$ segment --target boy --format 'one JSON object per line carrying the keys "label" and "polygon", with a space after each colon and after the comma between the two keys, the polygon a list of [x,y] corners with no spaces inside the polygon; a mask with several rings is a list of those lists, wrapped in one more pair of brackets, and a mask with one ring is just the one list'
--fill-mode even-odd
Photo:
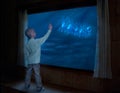
{"label": "boy", "polygon": [[46,41],[52,30],[52,26],[50,23],[48,27],[48,32],[41,38],[35,39],[36,35],[35,31],[33,30],[35,29],[28,28],[25,33],[26,35],[29,39],[29,40],[25,48],[25,57],[27,61],[27,66],[25,80],[25,89],[28,90],[30,86],[31,77],[32,73],[32,69],[34,70],[34,74],[36,83],[37,91],[38,92],[42,91],[44,89],[42,85],[40,74],[40,62],[41,48],[40,46]]}

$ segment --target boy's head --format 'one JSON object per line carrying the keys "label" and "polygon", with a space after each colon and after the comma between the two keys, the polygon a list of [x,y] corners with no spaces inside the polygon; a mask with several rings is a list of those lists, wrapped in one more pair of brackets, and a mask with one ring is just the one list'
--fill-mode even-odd
{"label": "boy's head", "polygon": [[27,30],[26,28],[25,35],[29,38],[35,38],[36,36],[36,34],[33,28],[28,28]]}

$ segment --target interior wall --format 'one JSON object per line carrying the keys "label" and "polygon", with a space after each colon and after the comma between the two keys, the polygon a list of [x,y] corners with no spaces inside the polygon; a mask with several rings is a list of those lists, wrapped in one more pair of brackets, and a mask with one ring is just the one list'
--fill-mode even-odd
{"label": "interior wall", "polygon": [[16,4],[16,0],[11,0],[13,1],[7,0],[3,0],[2,5],[1,3],[2,7],[2,11],[1,16],[2,14],[1,18],[2,16],[1,21],[2,25],[1,26],[1,30],[0,32],[2,33],[1,36],[1,43],[2,47],[1,51],[2,51],[1,55],[0,68],[1,70],[0,71],[2,75],[0,76],[3,78],[3,79],[6,78],[1,76],[7,75],[10,76],[12,76],[16,73],[12,73],[10,72],[14,72],[14,68],[17,66],[15,65],[17,60],[17,52],[18,40],[17,23],[18,25],[17,18],[17,13]]}
{"label": "interior wall", "polygon": [[[72,87],[85,90],[99,92],[107,92],[111,93],[115,92],[118,93],[118,91],[120,91],[119,87],[120,85],[120,55],[119,57],[120,49],[120,36],[119,38],[120,32],[120,9],[119,3],[120,5],[120,0],[109,0],[110,14],[110,22],[111,40],[111,55],[112,67],[113,79],[109,80],[103,79],[97,79],[92,77],[93,73],[92,72],[76,71],[74,70],[57,68],[45,66],[41,66],[41,73],[43,81],[43,82],[47,83],[51,83],[65,86]],[[1,74],[3,75],[6,75],[6,73],[8,77],[17,77],[17,76],[19,72],[19,75],[24,76],[24,68],[19,68],[16,66],[17,60],[18,37],[17,26],[18,23],[17,18],[17,11],[16,0],[11,0],[13,1],[7,0],[3,3],[4,5],[3,10],[4,8],[3,15],[3,29],[4,29],[2,33],[3,37],[2,35],[3,49],[5,50],[3,53],[2,62],[1,64],[3,65],[0,65],[1,71],[3,71],[5,72]],[[23,74],[20,74],[21,72]],[[16,69],[17,67],[17,71]]]}
{"label": "interior wall", "polygon": [[112,80],[110,82],[106,81],[105,82],[105,89],[103,90],[110,92],[108,93],[113,93],[113,91],[117,93],[119,93],[120,91],[120,87],[119,89],[120,83],[120,55],[119,57],[120,49],[120,35],[119,37],[120,33],[120,0],[109,0],[109,5],[110,9],[109,7],[110,15],[110,24],[111,40],[111,60],[112,64],[111,62],[112,66]]}
{"label": "interior wall", "polygon": [[120,35],[119,37],[120,33],[120,5],[119,7],[120,1],[118,0],[111,0],[110,2],[109,0],[110,12],[110,24],[111,38],[111,44],[112,48],[111,55],[112,53],[111,57],[113,70],[113,77],[118,77],[119,76],[120,78],[120,58],[119,54],[120,50]]}

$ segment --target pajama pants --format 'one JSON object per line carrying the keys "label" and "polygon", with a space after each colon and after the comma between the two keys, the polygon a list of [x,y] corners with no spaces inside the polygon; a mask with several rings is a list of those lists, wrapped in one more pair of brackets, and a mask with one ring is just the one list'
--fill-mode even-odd
{"label": "pajama pants", "polygon": [[25,87],[28,87],[30,85],[32,72],[34,69],[34,75],[36,83],[36,85],[37,89],[38,89],[42,87],[42,84],[40,74],[40,64],[28,64],[27,70],[26,70],[25,83]]}

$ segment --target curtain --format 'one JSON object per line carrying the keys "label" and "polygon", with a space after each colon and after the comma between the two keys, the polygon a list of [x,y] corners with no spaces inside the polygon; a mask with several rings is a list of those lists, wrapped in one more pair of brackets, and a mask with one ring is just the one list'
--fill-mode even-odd
{"label": "curtain", "polygon": [[18,22],[19,20],[18,29],[19,33],[18,37],[19,35],[18,40],[19,40],[18,43],[19,41],[18,48],[18,65],[26,66],[26,61],[24,59],[24,50],[25,44],[27,41],[27,37],[25,35],[25,30],[27,29],[28,25],[27,15],[27,11],[26,10],[22,10],[18,12],[18,19],[19,17]]}
{"label": "curtain", "polygon": [[95,66],[94,69],[94,77],[97,78],[106,78],[110,79],[112,78],[111,65],[111,58],[110,60],[111,56],[110,58],[111,54],[110,56],[111,52],[110,47],[111,46],[110,41],[110,36],[109,21],[109,11],[108,4],[108,0],[97,0],[97,4],[98,18],[98,30],[97,37],[96,52]]}

